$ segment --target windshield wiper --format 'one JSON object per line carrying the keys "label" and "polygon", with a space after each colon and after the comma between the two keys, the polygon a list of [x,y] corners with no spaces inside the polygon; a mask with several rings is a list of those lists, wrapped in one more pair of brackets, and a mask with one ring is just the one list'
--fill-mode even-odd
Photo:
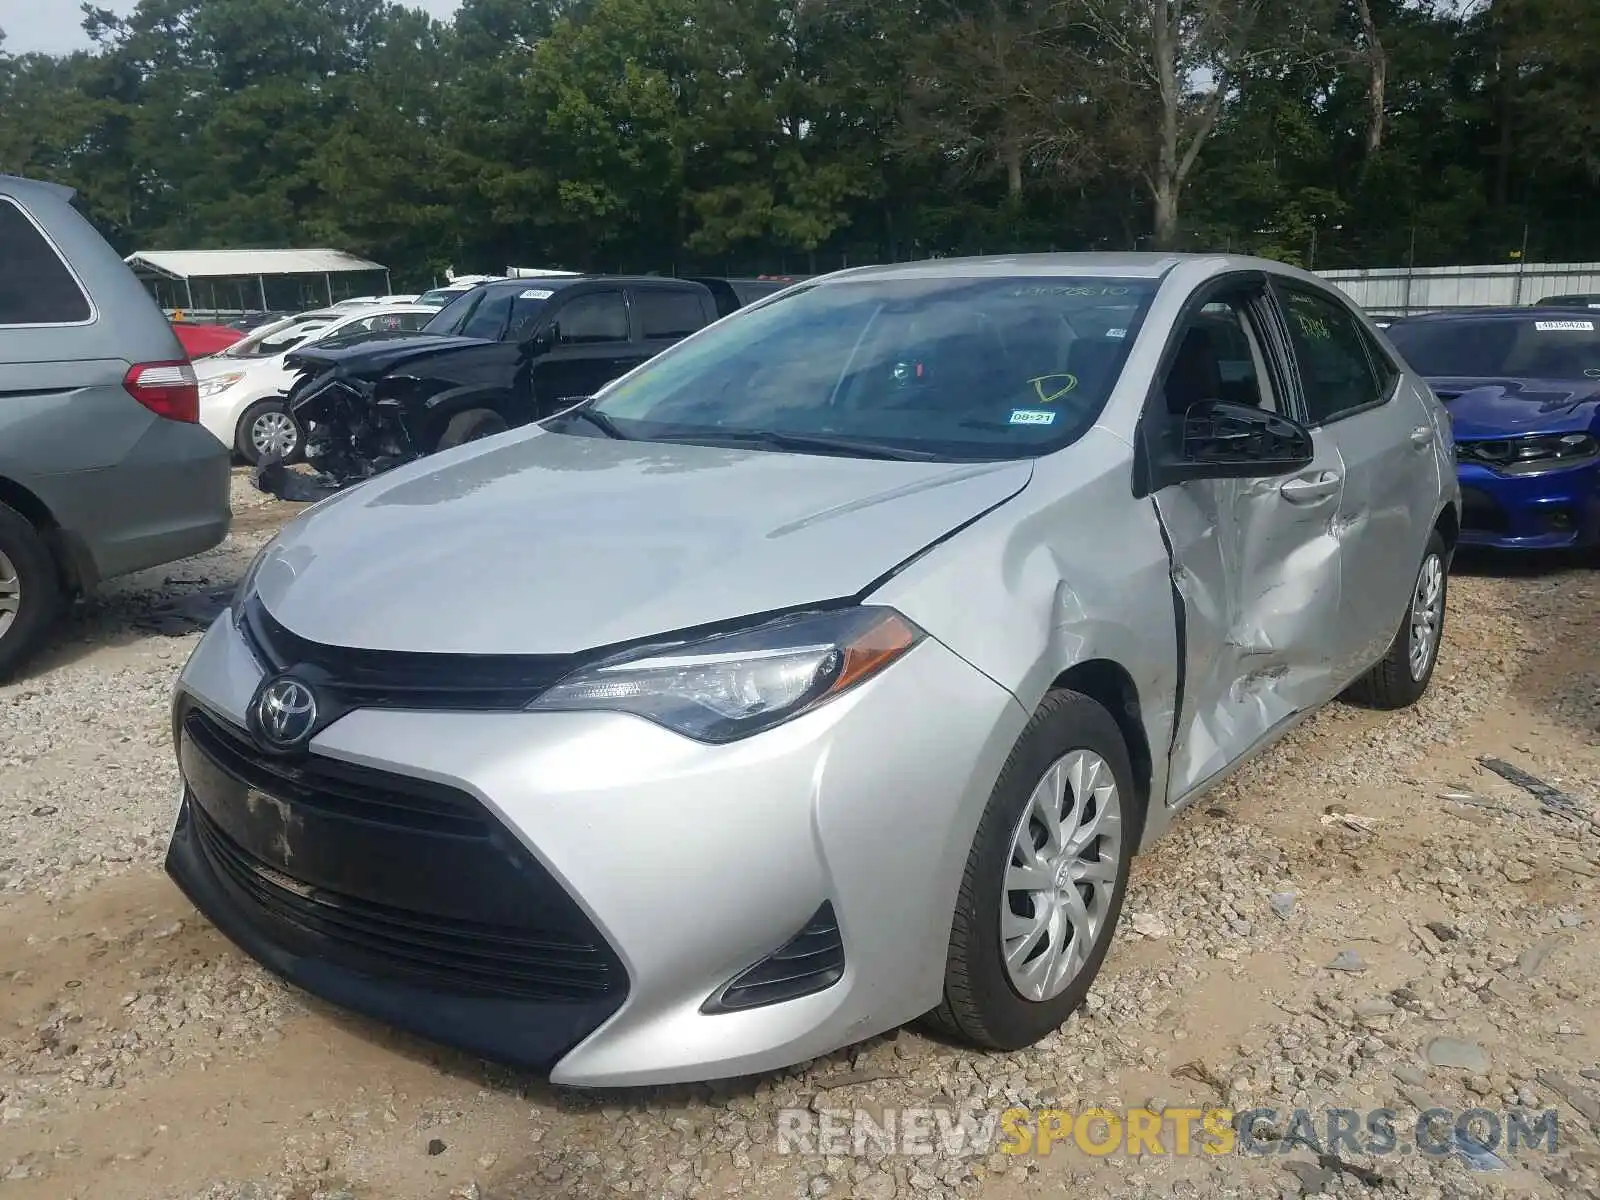
{"label": "windshield wiper", "polygon": [[673,435],[670,440],[710,445],[745,446],[761,446],[776,450],[803,453],[837,454],[851,457],[891,461],[942,461],[941,456],[929,452],[888,446],[875,442],[843,437],[770,431],[739,431],[704,435],[694,434]]}
{"label": "windshield wiper", "polygon": [[583,420],[601,431],[606,437],[617,440],[631,440],[610,418],[585,406],[571,410],[559,416],[566,420]]}

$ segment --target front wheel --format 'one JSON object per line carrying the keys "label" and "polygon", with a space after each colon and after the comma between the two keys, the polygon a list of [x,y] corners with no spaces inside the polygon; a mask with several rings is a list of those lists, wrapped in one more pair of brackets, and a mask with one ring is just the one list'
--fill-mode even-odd
{"label": "front wheel", "polygon": [[1440,533],[1436,530],[1430,535],[1402,622],[1383,660],[1349,689],[1346,695],[1351,702],[1378,709],[1393,710],[1414,705],[1426,691],[1437,663],[1444,628],[1448,585],[1448,550]]}
{"label": "front wheel", "polygon": [[498,413],[488,409],[476,409],[456,414],[451,418],[440,437],[437,448],[440,452],[460,445],[504,432],[508,429],[508,425]]}
{"label": "front wheel", "polygon": [[963,877],[949,945],[943,1004],[925,1019],[936,1028],[983,1048],[1010,1052],[1034,1044],[1057,1027],[1082,1003],[1107,953],[1123,903],[1129,869],[1141,825],[1140,807],[1126,745],[1111,713],[1088,696],[1063,690],[1049,693],[1014,747],[981,819]]}
{"label": "front wheel", "polygon": [[282,399],[269,399],[251,405],[242,416],[237,427],[236,450],[249,466],[255,466],[266,460],[292,462],[301,454],[304,440],[299,427]]}

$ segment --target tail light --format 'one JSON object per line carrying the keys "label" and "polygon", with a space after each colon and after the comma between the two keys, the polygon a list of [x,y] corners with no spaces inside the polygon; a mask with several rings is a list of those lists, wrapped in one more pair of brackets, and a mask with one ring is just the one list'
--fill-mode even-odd
{"label": "tail light", "polygon": [[150,411],[166,419],[191,423],[198,422],[199,400],[197,376],[190,361],[137,364],[129,370],[123,382],[124,389]]}

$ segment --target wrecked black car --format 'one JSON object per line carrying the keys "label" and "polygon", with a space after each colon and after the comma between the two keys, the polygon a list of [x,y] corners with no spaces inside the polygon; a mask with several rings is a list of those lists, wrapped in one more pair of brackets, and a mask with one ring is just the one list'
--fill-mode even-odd
{"label": "wrecked black car", "polygon": [[289,354],[285,362],[300,373],[286,400],[304,435],[304,457],[314,476],[289,471],[281,462],[263,462],[253,474],[257,488],[287,500],[312,500],[417,458],[547,417],[583,400],[607,383],[720,317],[712,292],[703,283],[671,278],[588,277],[509,280],[483,284],[453,300],[419,332],[368,336],[357,343],[323,342]]}

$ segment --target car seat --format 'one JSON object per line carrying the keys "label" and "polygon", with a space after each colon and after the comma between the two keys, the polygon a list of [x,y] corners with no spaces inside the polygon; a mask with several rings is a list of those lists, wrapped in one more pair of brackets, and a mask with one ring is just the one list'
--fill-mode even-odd
{"label": "car seat", "polygon": [[1196,325],[1188,330],[1168,371],[1164,386],[1164,391],[1168,412],[1181,417],[1195,403],[1220,400],[1222,396],[1222,382],[1220,366],[1209,331]]}

